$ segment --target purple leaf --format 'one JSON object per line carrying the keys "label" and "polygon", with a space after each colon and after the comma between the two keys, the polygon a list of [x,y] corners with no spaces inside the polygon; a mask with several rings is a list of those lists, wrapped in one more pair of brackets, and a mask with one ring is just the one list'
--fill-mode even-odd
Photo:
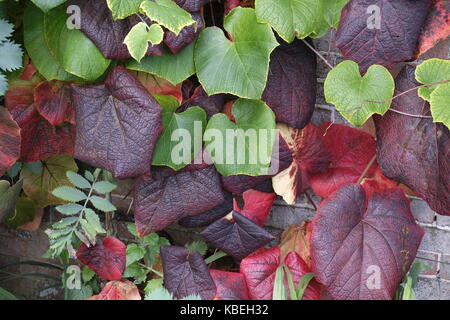
{"label": "purple leaf", "polygon": [[202,299],[207,300],[213,299],[216,293],[216,287],[207,267],[202,257],[197,251],[191,252],[186,248],[175,246],[161,246],[160,253],[162,261],[164,276],[164,284],[167,290],[172,293],[174,297],[179,299],[191,295],[200,295]]}
{"label": "purple leaf", "polygon": [[136,183],[134,194],[134,209],[136,226],[140,236],[144,236],[163,229],[184,217],[199,214],[212,209],[220,204],[224,201],[224,197],[220,182],[219,176],[213,165],[208,167],[196,170],[190,170],[186,169],[176,172],[168,168],[164,167],[159,168],[153,167],[152,172],[152,176],[142,176]]}
{"label": "purple leaf", "polygon": [[[346,59],[355,61],[359,64],[362,72],[366,72],[369,66],[373,64],[380,64],[391,70],[399,62],[408,61],[413,58],[421,28],[427,16],[430,5],[430,0],[413,1],[409,0],[353,0],[343,9],[336,39],[336,44]],[[370,9],[372,8],[379,8],[379,13]]]}
{"label": "purple leaf", "polygon": [[169,48],[172,53],[176,54],[194,41],[198,36],[203,28],[203,20],[201,14],[197,13],[191,13],[192,17],[196,24],[193,24],[182,29],[178,36],[174,33],[167,30],[165,32],[164,38],[164,42]]}
{"label": "purple leaf", "polygon": [[317,280],[325,286],[333,299],[342,300],[392,299],[397,288],[414,260],[424,232],[416,223],[409,206],[409,201],[400,189],[386,189],[374,193],[367,199],[364,189],[358,184],[351,184],[343,187],[321,203],[312,224],[311,250],[313,271]]}
{"label": "purple leaf", "polygon": [[224,108],[226,95],[224,94],[219,94],[208,96],[206,92],[204,91],[203,87],[199,86],[195,90],[192,96],[186,101],[181,105],[177,112],[183,112],[188,108],[194,106],[198,106],[205,110],[208,119],[212,117],[215,114],[222,112],[223,108]]}
{"label": "purple leaf", "polygon": [[112,172],[115,177],[121,179],[135,177],[149,172],[152,154],[156,142],[162,130],[161,117],[161,108],[157,102],[147,91],[138,80],[122,67],[117,67],[112,70],[103,84],[85,87],[74,86],[72,89],[73,93],[73,100],[76,112],[77,131],[75,145],[75,158],[85,162],[93,166],[106,169]]}
{"label": "purple leaf", "polygon": [[194,228],[205,227],[228,214],[233,210],[233,197],[231,193],[224,191],[224,201],[220,204],[212,209],[203,213],[193,216],[189,216],[181,219],[178,223],[183,227],[188,228]]}
{"label": "purple leaf", "polygon": [[[113,20],[111,12],[107,5],[105,0],[70,0],[67,5],[77,5],[81,10],[81,31],[96,45],[106,58],[111,59],[129,59],[131,56],[126,46],[123,42],[132,27],[141,21],[137,15],[130,16],[124,19],[117,20]],[[146,55],[162,55],[162,44],[153,46],[149,44],[149,48]],[[152,24],[150,20],[146,19],[148,25]]]}
{"label": "purple leaf", "polygon": [[175,0],[176,4],[183,8],[185,10],[191,12],[197,12],[206,4],[215,0]]}
{"label": "purple leaf", "polygon": [[272,52],[270,60],[268,80],[262,99],[274,111],[277,121],[285,123],[294,128],[302,129],[310,120],[315,107],[316,95],[316,57],[313,51],[306,46],[302,40],[297,39],[290,44],[278,39],[281,45]]}
{"label": "purple leaf", "polygon": [[[408,116],[388,111],[383,117],[379,116],[374,117],[377,135],[377,159],[383,174],[387,177],[406,185],[425,199],[433,210],[443,215],[450,215],[450,156],[450,132],[445,125],[433,122],[431,118],[423,118]],[[416,89],[393,100],[392,108],[401,112],[415,115],[430,116],[430,105],[419,97]],[[414,67],[406,66],[396,78],[396,94],[403,92],[419,85],[415,80]]]}
{"label": "purple leaf", "polygon": [[240,214],[236,212],[232,212],[232,217],[234,221],[232,222],[225,218],[219,220],[212,224],[201,232],[202,237],[210,244],[220,249],[231,256],[240,259],[244,258],[266,244],[275,239],[275,237],[266,230]]}

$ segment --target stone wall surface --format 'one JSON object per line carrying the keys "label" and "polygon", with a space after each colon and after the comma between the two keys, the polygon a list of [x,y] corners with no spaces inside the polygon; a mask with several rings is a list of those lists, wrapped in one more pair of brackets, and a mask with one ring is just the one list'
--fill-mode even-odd
{"label": "stone wall surface", "polygon": [[[450,300],[450,217],[439,216],[429,208],[426,202],[416,198],[411,198],[411,205],[412,211],[420,226],[426,231],[418,253],[417,258],[430,266],[431,270],[424,271],[420,276],[416,291],[418,299],[437,299]],[[47,249],[48,245],[47,237],[44,230],[52,221],[56,221],[59,217],[50,209],[44,218],[40,229],[35,232],[18,231],[7,229],[0,225],[0,266],[11,263],[23,262],[29,260],[48,261],[41,258]],[[295,205],[290,206],[280,199],[276,200],[267,222],[267,228],[278,237],[284,229],[291,225],[311,220],[315,213],[314,209],[305,197],[300,197]],[[54,281],[31,276],[18,280],[2,281],[1,286],[15,293],[22,298],[48,299],[61,298],[61,292],[54,288]],[[312,120],[316,124],[332,120],[336,123],[349,124],[335,111],[333,106],[326,103],[323,94],[323,85],[328,69],[325,63],[318,58],[318,81],[316,110]],[[314,42],[316,48],[331,64],[335,65],[341,61],[342,57],[332,44],[332,34],[330,33],[323,38]],[[175,225],[167,229],[175,244],[181,244],[199,238],[197,230],[187,230]],[[60,277],[60,271],[42,267],[23,265],[15,265],[4,269],[11,274],[28,273],[45,273],[56,277]],[[423,58],[428,58],[434,56],[449,58],[449,50],[450,40],[441,43]],[[120,238],[130,238],[124,222],[119,222],[116,226],[117,232]],[[126,211],[130,200],[123,201],[121,197],[115,197],[115,203]],[[321,198],[312,196],[314,202],[318,204]],[[128,194],[128,190],[123,190],[123,194]],[[7,276],[1,275],[0,281]]]}

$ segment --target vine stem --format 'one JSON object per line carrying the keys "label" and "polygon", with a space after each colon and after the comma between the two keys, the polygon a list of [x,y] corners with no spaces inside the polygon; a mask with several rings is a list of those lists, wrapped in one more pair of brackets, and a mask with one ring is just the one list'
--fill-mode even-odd
{"label": "vine stem", "polygon": [[333,69],[333,67],[331,63],[319,52],[305,40],[303,39],[301,39],[317,56],[323,60],[330,69]]}
{"label": "vine stem", "polygon": [[160,277],[163,278],[164,276],[163,277],[163,273],[160,272],[142,263],[140,263],[138,264],[150,271],[154,273]]}
{"label": "vine stem", "polygon": [[369,162],[360,176],[357,182],[357,184],[361,184],[363,180],[367,174],[371,167],[374,163],[376,159],[376,153]]}

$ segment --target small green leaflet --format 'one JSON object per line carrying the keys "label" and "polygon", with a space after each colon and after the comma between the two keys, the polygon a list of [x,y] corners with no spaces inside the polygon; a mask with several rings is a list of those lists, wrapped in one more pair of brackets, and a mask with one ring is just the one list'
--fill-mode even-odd
{"label": "small green leaflet", "polygon": [[124,43],[127,47],[131,55],[136,61],[140,62],[143,57],[147,51],[148,47],[147,35],[148,33],[146,24],[144,22],[140,22],[133,27],[124,39]]}
{"label": "small green leaflet", "polygon": [[67,170],[66,175],[68,179],[72,184],[78,188],[83,189],[87,189],[91,188],[91,184],[84,178],[80,175],[72,171],[68,171]]}
{"label": "small green leaflet", "polygon": [[67,1],[65,0],[30,0],[43,11],[46,12],[56,7],[65,2]]}
{"label": "small green leaflet", "polygon": [[434,122],[441,122],[449,128],[450,128],[450,61],[441,59],[434,58],[425,61],[418,66],[415,71],[416,79],[419,83],[426,85],[433,83],[443,82],[435,85],[422,87],[418,89],[419,96],[430,103],[431,112]]}
{"label": "small green leaflet", "polygon": [[108,181],[98,181],[100,182],[95,182],[93,185],[93,189],[97,192],[103,194],[107,194],[111,192],[118,187]]}
{"label": "small green leaflet", "polygon": [[245,98],[260,99],[266,85],[269,66],[269,57],[274,48],[279,45],[270,27],[266,24],[257,23],[255,9],[237,7],[228,14],[224,21],[224,28],[231,36],[233,41],[228,40],[222,30],[216,27],[209,27],[203,30],[198,38],[194,56],[197,73],[199,80],[206,92],[210,95],[218,93],[230,93]]}
{"label": "small green leaflet", "polygon": [[156,45],[162,42],[163,41],[164,33],[163,29],[162,28],[159,24],[154,24],[150,26],[147,37],[148,41],[152,43],[154,45]]}
{"label": "small green leaflet", "polygon": [[275,116],[272,110],[263,102],[258,100],[241,99],[236,100],[232,107],[232,113],[236,121],[234,124],[225,114],[221,113],[214,115],[210,120],[205,131],[204,138],[207,150],[213,161],[217,170],[224,176],[243,174],[254,176],[267,174],[269,166],[276,135],[276,129]]}
{"label": "small green leaflet", "polygon": [[87,199],[87,196],[81,191],[75,188],[67,186],[62,186],[53,190],[52,194],[57,197],[63,200],[73,202],[78,202]]}
{"label": "small green leaflet", "polygon": [[126,265],[127,267],[133,263],[138,261],[144,258],[145,252],[145,248],[140,247],[136,244],[130,244],[127,246],[126,253]]}
{"label": "small green leaflet", "polygon": [[185,246],[188,250],[192,252],[196,251],[200,253],[200,255],[205,256],[207,251],[208,247],[206,243],[202,241],[194,241],[190,243],[185,245]]}
{"label": "small green leaflet", "polygon": [[202,149],[202,139],[206,124],[206,114],[204,110],[199,107],[189,107],[186,111],[179,113],[175,113],[178,106],[178,101],[174,98],[170,96],[164,96],[164,100],[171,99],[168,101],[164,101],[156,95],[156,97],[163,109],[162,119],[164,130],[157,142],[153,155],[152,162],[153,165],[168,166],[175,170],[179,170],[189,164]]}
{"label": "small green leaflet", "polygon": [[112,12],[113,18],[114,19],[123,19],[129,16],[138,12],[141,4],[144,0],[106,0],[108,6]]}
{"label": "small green leaflet", "polygon": [[153,1],[147,0],[141,3],[141,9],[151,20],[156,22],[178,35],[183,28],[190,25],[195,23],[190,14],[186,11],[179,7],[174,1],[170,0],[155,0]]}
{"label": "small green leaflet", "polygon": [[96,196],[91,196],[90,199],[91,202],[95,208],[104,212],[111,212],[116,210],[118,209],[107,200],[107,199]]}
{"label": "small green leaflet", "polygon": [[147,56],[142,59],[140,63],[131,59],[128,63],[126,67],[131,70],[140,71],[152,74],[167,80],[173,85],[177,85],[188,78],[195,73],[194,60],[194,50],[195,42],[194,42],[176,54],[172,53],[165,47],[162,56]]}
{"label": "small green leaflet", "polygon": [[326,79],[324,88],[326,101],[333,104],[342,115],[346,119],[355,126],[362,126],[374,113],[382,115],[389,109],[394,91],[394,80],[388,70],[382,66],[378,65],[372,65],[364,76],[361,77],[358,64],[349,60],[342,62],[329,72]]}

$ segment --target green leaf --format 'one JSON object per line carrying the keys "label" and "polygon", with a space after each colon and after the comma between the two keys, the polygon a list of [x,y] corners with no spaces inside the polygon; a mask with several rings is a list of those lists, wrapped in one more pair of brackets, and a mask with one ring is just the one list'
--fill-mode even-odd
{"label": "green leaf", "polygon": [[209,95],[220,93],[229,93],[246,98],[260,99],[265,87],[268,74],[270,54],[278,44],[272,31],[267,24],[261,24],[257,22],[254,9],[237,7],[226,16],[224,23],[224,28],[231,36],[233,41],[228,40],[221,29],[214,27],[210,27],[203,30],[198,38],[194,56],[197,73],[200,82]]}
{"label": "green leaf", "polygon": [[87,285],[82,284],[80,289],[65,289],[65,299],[68,300],[85,300],[93,295],[93,291],[91,287]]}
{"label": "green leaf", "polygon": [[84,174],[85,178],[91,182],[94,182],[95,179],[92,173],[91,172],[86,170]]}
{"label": "green leaf", "polygon": [[91,188],[91,184],[84,178],[80,175],[72,171],[67,171],[66,174],[67,177],[70,182],[76,187],[82,189],[89,189]]}
{"label": "green leaf", "polygon": [[200,253],[200,255],[205,256],[207,251],[208,247],[206,243],[202,241],[195,241],[190,243],[185,245],[185,246],[189,251],[194,252],[196,251]]}
{"label": "green leaf", "polygon": [[152,1],[146,0],[141,4],[141,8],[143,11],[151,20],[156,22],[178,35],[183,28],[190,25],[195,23],[192,17],[189,13],[178,6],[174,1],[170,0],[156,0]]}
{"label": "green leaf", "polygon": [[156,45],[162,42],[163,41],[164,33],[164,32],[161,26],[157,24],[154,24],[150,26],[149,31],[148,29],[147,40],[149,41],[154,45]]}
{"label": "green leaf", "polygon": [[133,223],[128,223],[127,226],[128,231],[135,237],[136,237],[137,239],[138,235],[135,224]]}
{"label": "green leaf", "polygon": [[298,300],[302,300],[304,293],[310,281],[314,278],[314,274],[312,273],[307,273],[302,276],[298,284],[297,294],[297,298]]}
{"label": "green leaf", "polygon": [[[85,235],[89,238],[89,242],[94,244],[97,233],[94,227],[85,219],[81,218],[79,221],[83,231],[84,231]],[[80,238],[80,241],[81,239],[84,243],[83,239]]]}
{"label": "green leaf", "polygon": [[15,178],[19,173],[22,168],[22,163],[20,162],[16,162],[7,172],[7,173],[10,178]]}
{"label": "green leaf", "polygon": [[108,181],[98,181],[100,182],[95,182],[93,185],[93,189],[97,192],[103,194],[107,194],[111,192],[118,187]]}
{"label": "green leaf", "polygon": [[327,31],[331,28],[338,28],[340,20],[342,10],[349,1],[350,0],[335,0],[331,2],[327,0],[321,0],[323,3],[323,10],[322,15],[318,17],[317,25],[314,31],[308,36],[315,38],[319,38],[325,35]]}
{"label": "green leaf", "polygon": [[23,185],[23,181],[21,180],[12,186],[10,186],[9,182],[4,180],[0,180],[0,222],[2,222],[3,218],[13,212],[16,206],[17,198],[18,200]]}
{"label": "green leaf", "polygon": [[[434,58],[425,61],[418,66],[415,71],[416,80],[422,84],[429,84],[446,80],[450,80],[450,61],[441,59]],[[418,93],[420,97],[427,101],[431,101],[431,93],[439,86],[441,86],[442,84],[424,87],[418,89]]]}
{"label": "green leaf", "polygon": [[138,284],[143,282],[146,281],[148,270],[147,270],[142,267],[136,262],[127,267],[124,272],[123,274],[123,278],[134,278],[134,283]]}
{"label": "green leaf", "polygon": [[24,15],[24,44],[27,52],[40,74],[49,80],[74,81],[80,79],[79,78],[65,71],[59,62],[51,53],[44,36],[44,14],[41,10],[31,3],[28,3]]}
{"label": "green leaf", "polygon": [[273,300],[287,300],[286,289],[284,283],[284,270],[282,265],[277,268],[275,276],[273,294]]}
{"label": "green leaf", "polygon": [[162,278],[160,278],[150,279],[144,289],[144,291],[147,295],[148,294],[153,291],[157,289],[162,289],[163,287],[163,283],[164,279]]}
{"label": "green leaf", "polygon": [[79,220],[79,217],[77,216],[75,217],[70,217],[64,218],[57,222],[52,224],[52,228],[57,229],[63,229],[75,223]]}
{"label": "green leaf", "polygon": [[288,281],[290,298],[292,300],[298,300],[297,293],[295,289],[295,285],[293,281],[292,275],[290,271],[288,266],[284,265],[283,269],[286,274],[286,276]]}
{"label": "green leaf", "polygon": [[164,110],[162,116],[164,130],[158,140],[153,154],[152,165],[167,166],[175,170],[178,170],[188,165],[201,150],[202,146],[195,142],[201,142],[206,125],[206,114],[204,110],[199,107],[191,107],[181,113],[176,113],[167,107],[167,109],[162,105]]}
{"label": "green leaf", "polygon": [[0,96],[3,96],[5,93],[8,87],[8,84],[7,79],[4,74],[0,73]]}
{"label": "green leaf", "polygon": [[106,233],[106,232],[102,226],[100,220],[98,216],[92,209],[88,208],[86,208],[84,212],[85,212],[85,217],[87,221],[92,227],[96,232],[101,234]]}
{"label": "green leaf", "polygon": [[41,174],[42,170],[43,170],[43,166],[41,161],[38,161],[34,162],[24,163],[24,167],[25,167],[31,171],[32,173],[37,174]]}
{"label": "green leaf", "polygon": [[89,199],[95,208],[104,212],[112,212],[118,209],[107,200],[107,199],[96,196],[93,196]]}
{"label": "green leaf", "polygon": [[0,19],[0,42],[2,42],[4,41],[11,36],[14,30],[13,27],[13,25],[7,21],[3,19]]}
{"label": "green leaf", "polygon": [[0,287],[0,300],[19,300],[13,294],[6,290]]}
{"label": "green leaf", "polygon": [[138,12],[141,4],[144,0],[107,0],[108,7],[109,7],[112,12],[113,18],[114,19],[123,19],[129,16]]}
{"label": "green leaf", "polygon": [[140,247],[136,244],[129,244],[126,249],[126,266],[128,266],[135,262],[136,262],[144,258],[145,253],[145,249],[141,247]]}
{"label": "green leaf", "polygon": [[402,300],[416,300],[416,296],[414,291],[413,289],[413,285],[412,278],[408,276],[405,284],[404,285],[402,297]]}
{"label": "green leaf", "polygon": [[79,190],[75,188],[67,186],[63,186],[57,188],[53,190],[52,194],[57,197],[66,201],[74,202],[78,202],[86,199],[87,198],[86,194]]}
{"label": "green leaf", "polygon": [[256,0],[255,5],[256,13],[259,23],[267,23],[272,26],[283,39],[288,42],[292,42],[297,35],[302,38],[306,37],[315,31],[320,24],[324,5],[322,0],[279,0],[275,2],[272,0]]}
{"label": "green leaf", "polygon": [[382,115],[389,109],[394,91],[394,81],[390,73],[385,67],[378,65],[372,65],[364,76],[361,77],[358,64],[352,61],[348,60],[342,62],[330,71],[327,76],[324,86],[326,101],[335,105],[337,110],[341,113],[343,117],[356,126],[361,126],[374,114],[378,114]]}
{"label": "green leaf", "polygon": [[273,112],[264,102],[257,100],[241,99],[236,100],[232,107],[232,113],[236,121],[232,122],[225,114],[221,113],[214,115],[210,120],[205,131],[204,138],[207,150],[213,161],[218,171],[225,176],[242,174],[254,176],[267,174],[269,166],[276,134],[276,129],[275,116]]}
{"label": "green leaf", "polygon": [[205,264],[209,265],[210,264],[215,261],[223,257],[227,256],[227,254],[226,253],[222,251],[219,251],[205,259]]}
{"label": "green leaf", "polygon": [[431,93],[431,97],[430,101],[432,117],[434,122],[441,122],[445,124],[450,130],[450,81],[449,83],[441,84]]}
{"label": "green leaf", "polygon": [[0,44],[0,69],[7,71],[11,71],[16,70],[22,67],[22,50],[19,45],[12,42],[4,42]]}
{"label": "green leaf", "polygon": [[174,300],[172,294],[164,288],[158,288],[156,289],[151,291],[147,294],[145,296],[145,300]]}
{"label": "green leaf", "polygon": [[36,213],[37,208],[35,203],[27,197],[22,197],[17,199],[15,210],[11,212],[10,211],[9,215],[4,218],[3,222],[9,227],[15,229],[27,222],[33,221]]}
{"label": "green leaf", "polygon": [[84,283],[88,282],[93,279],[94,275],[95,277],[95,272],[90,269],[89,267],[85,266],[84,265],[82,272],[82,278]]}
{"label": "green leaf", "polygon": [[65,215],[73,215],[79,213],[82,209],[83,211],[83,206],[82,206],[78,204],[67,204],[65,205],[60,205],[56,207],[56,210],[62,214]]}
{"label": "green leaf", "polygon": [[131,59],[127,64],[127,68],[131,70],[146,72],[160,77],[165,79],[174,85],[182,82],[195,73],[194,62],[194,48],[195,42],[194,42],[176,54],[171,53],[167,48],[164,48],[162,56],[147,56],[142,59],[140,63]]}
{"label": "green leaf", "polygon": [[132,28],[125,38],[124,43],[127,47],[131,55],[136,61],[140,62],[145,55],[147,51],[148,47],[148,39],[147,41],[148,34],[147,27],[144,22],[141,22],[132,27]]}
{"label": "green leaf", "polygon": [[49,11],[44,17],[45,38],[50,50],[54,56],[60,63],[66,71],[86,80],[94,81],[102,75],[107,69],[111,61],[106,59],[95,45],[78,29],[69,29],[66,24],[67,18],[66,10],[64,6],[60,6]]}
{"label": "green leaf", "polygon": [[42,11],[47,12],[52,9],[56,7],[65,2],[67,1],[65,0],[31,0],[35,5],[39,7]]}

